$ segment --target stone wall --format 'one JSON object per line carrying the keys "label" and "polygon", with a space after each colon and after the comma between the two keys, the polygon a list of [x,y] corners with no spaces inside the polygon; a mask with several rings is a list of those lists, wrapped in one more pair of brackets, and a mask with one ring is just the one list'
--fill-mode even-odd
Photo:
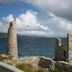
{"label": "stone wall", "polygon": [[68,61],[68,49],[67,45],[63,45],[61,39],[59,38],[56,39],[55,50],[55,60],[58,61]]}
{"label": "stone wall", "polygon": [[2,62],[0,62],[0,72],[25,72],[21,70],[20,70],[13,66],[6,64]]}
{"label": "stone wall", "polygon": [[68,46],[67,45],[68,49],[68,60],[71,64],[72,62],[72,34],[71,33],[67,35],[67,44]]}
{"label": "stone wall", "polygon": [[58,38],[56,39],[55,50],[55,60],[59,60],[58,61],[63,59],[62,55],[63,57],[62,52],[62,43],[60,38]]}
{"label": "stone wall", "polygon": [[40,58],[40,59],[38,63],[38,67],[39,66],[46,69],[48,68],[50,71],[51,69],[54,70],[55,66],[55,60],[54,62],[51,58],[41,57]]}
{"label": "stone wall", "polygon": [[67,41],[66,45],[62,45],[61,39],[59,38],[56,39],[55,50],[55,60],[60,61],[66,61],[70,63],[72,63],[72,34],[70,33],[68,34],[67,35]]}
{"label": "stone wall", "polygon": [[8,30],[8,54],[12,57],[16,59],[18,58],[18,54],[17,45],[17,41],[16,28],[16,21],[15,20],[11,22],[10,25],[9,29]]}
{"label": "stone wall", "polygon": [[67,62],[61,61],[57,61],[55,64],[55,69],[59,72],[72,72],[72,64],[71,64]]}
{"label": "stone wall", "polygon": [[38,69],[40,67],[45,69],[49,71],[51,70],[55,70],[55,69],[59,72],[72,72],[72,64],[68,63],[69,62],[59,61],[55,61],[50,58],[49,58],[42,56],[38,57],[40,56],[26,56],[21,58],[20,57],[20,62],[18,63],[22,64],[20,63],[24,64],[22,63],[28,63],[37,67]]}
{"label": "stone wall", "polygon": [[63,61],[69,62],[68,61],[68,49],[67,45],[63,45],[62,48],[62,53]]}

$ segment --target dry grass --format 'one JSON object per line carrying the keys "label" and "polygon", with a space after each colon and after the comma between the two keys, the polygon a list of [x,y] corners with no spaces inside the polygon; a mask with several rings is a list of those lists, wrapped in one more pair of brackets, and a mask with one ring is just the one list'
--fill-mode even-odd
{"label": "dry grass", "polygon": [[30,64],[17,64],[16,67],[24,71],[25,72],[47,72],[45,69],[41,68],[38,69],[38,70]]}

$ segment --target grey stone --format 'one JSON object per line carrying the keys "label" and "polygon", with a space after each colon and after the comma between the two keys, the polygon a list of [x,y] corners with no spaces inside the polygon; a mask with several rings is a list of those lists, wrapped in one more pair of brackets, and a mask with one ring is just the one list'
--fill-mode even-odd
{"label": "grey stone", "polygon": [[15,20],[11,22],[10,25],[9,29],[8,30],[8,54],[12,57],[14,58],[12,59],[17,59],[18,57],[18,52],[17,45],[17,41],[16,28],[16,21]]}
{"label": "grey stone", "polygon": [[67,41],[68,53],[68,60],[71,64],[72,62],[72,34],[71,33],[67,35]]}
{"label": "grey stone", "polygon": [[57,61],[55,64],[55,68],[59,71],[57,72],[72,72],[72,65],[70,63],[61,61]]}
{"label": "grey stone", "polygon": [[13,66],[6,64],[2,62],[0,62],[0,72],[25,72],[21,70],[20,70]]}

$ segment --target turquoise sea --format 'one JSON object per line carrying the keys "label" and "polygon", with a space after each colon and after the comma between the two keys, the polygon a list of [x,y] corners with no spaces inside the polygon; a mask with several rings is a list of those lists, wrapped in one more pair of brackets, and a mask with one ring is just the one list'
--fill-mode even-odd
{"label": "turquoise sea", "polygon": [[[54,54],[55,46],[56,38],[52,38],[48,37],[49,38],[40,37],[36,37],[22,36],[18,36],[18,40],[17,38],[18,42],[17,40],[18,44],[18,48],[19,56],[44,56],[54,58]],[[7,38],[0,38],[0,53],[7,53]],[[62,43],[65,44],[66,42],[66,38],[62,38]]]}

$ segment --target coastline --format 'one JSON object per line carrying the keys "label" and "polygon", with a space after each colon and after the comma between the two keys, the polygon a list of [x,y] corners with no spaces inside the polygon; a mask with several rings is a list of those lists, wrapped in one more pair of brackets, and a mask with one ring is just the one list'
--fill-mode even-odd
{"label": "coastline", "polygon": [[56,69],[60,71],[60,72],[64,71],[65,72],[72,72],[72,64],[68,62],[62,61],[56,61],[51,58],[46,57],[42,56],[24,56],[26,57],[21,57],[20,59],[20,63],[25,63],[30,64],[37,68],[41,67],[42,68],[50,70],[48,71]]}
{"label": "coastline", "polygon": [[[44,56],[23,56],[23,57],[20,57],[18,58],[18,61],[12,60],[12,64],[11,65],[14,66],[14,67],[17,66],[15,65],[15,62],[17,65],[21,65],[21,64],[29,64],[36,68],[36,69],[42,68],[50,72],[50,70],[53,70],[56,69],[59,70],[60,72],[64,71],[64,72],[72,72],[72,64],[68,62],[65,62],[65,61],[55,61],[55,60],[53,60],[52,58],[49,58]],[[9,62],[9,60],[4,60],[5,62],[2,63],[9,64],[9,63],[6,63]],[[5,57],[6,56],[7,57],[7,55],[4,55],[2,54],[3,57]],[[6,61],[7,61],[7,62]]]}

